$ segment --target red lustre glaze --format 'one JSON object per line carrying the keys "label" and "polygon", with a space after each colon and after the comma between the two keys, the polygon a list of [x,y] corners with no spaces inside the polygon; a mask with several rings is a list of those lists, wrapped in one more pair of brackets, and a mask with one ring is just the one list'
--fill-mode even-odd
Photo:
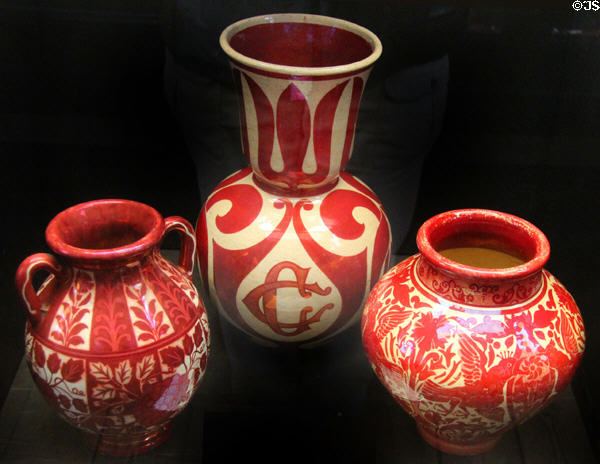
{"label": "red lustre glaze", "polygon": [[[47,227],[46,238],[50,247],[58,256],[40,253],[25,259],[16,273],[16,284],[28,313],[25,337],[27,359],[34,381],[45,398],[65,420],[95,437],[93,443],[103,453],[117,456],[142,453],[161,443],[168,435],[172,418],[184,408],[199,384],[205,371],[209,347],[209,331],[205,308],[191,281],[194,263],[195,239],[192,227],[185,219],[176,216],[163,219],[157,211],[146,205],[128,200],[98,200],[74,206],[57,215]],[[164,235],[175,230],[181,234],[182,242],[178,266],[161,257],[159,247]],[[37,292],[32,285],[33,276],[40,271],[51,273]]]}
{"label": "red lustre glaze", "polygon": [[255,183],[251,168],[235,174],[220,184],[209,198],[201,212],[197,227],[199,250],[199,266],[206,290],[222,313],[230,322],[263,344],[270,341],[288,345],[316,343],[334,335],[358,320],[362,306],[372,286],[387,268],[389,261],[389,227],[381,206],[374,194],[352,176],[342,173],[335,187],[325,193],[305,198],[294,198],[268,193]]}
{"label": "red lustre glaze", "polygon": [[[427,442],[443,451],[456,454],[476,454],[490,450],[507,430],[531,417],[568,385],[583,355],[585,340],[583,321],[574,300],[558,280],[542,268],[549,256],[549,245],[543,233],[527,221],[508,214],[485,210],[460,210],[440,214],[427,221],[419,230],[417,240],[420,253],[395,266],[375,285],[364,308],[362,324],[363,342],[369,359],[377,376],[403,408],[416,420],[419,432]],[[456,262],[441,255],[439,251],[458,245],[501,250],[523,258],[524,264],[500,269],[477,268]]]}
{"label": "red lustre glaze", "polygon": [[350,31],[327,25],[315,24],[300,22],[284,22],[259,24],[247,28],[232,36],[230,42],[231,47],[240,53],[254,59],[280,65],[310,67],[321,67],[345,65],[365,59],[372,53],[372,47],[364,38]]}
{"label": "red lustre glaze", "polygon": [[220,41],[222,47],[231,60],[233,78],[238,94],[241,128],[242,150],[254,172],[257,182],[264,188],[286,195],[299,196],[315,194],[332,188],[350,158],[361,96],[372,65],[381,53],[381,44],[372,32],[349,22],[317,15],[283,14],[245,19],[223,30]]}
{"label": "red lustre glaze", "polygon": [[261,343],[310,346],[330,338],[360,319],[360,310],[372,286],[388,267],[390,236],[389,225],[380,202],[371,190],[355,178],[343,172],[351,154],[360,99],[371,67],[381,52],[381,44],[373,33],[352,23],[322,16],[297,14],[283,14],[245,19],[223,30],[220,43],[230,59],[239,99],[242,148],[250,166],[224,180],[207,199],[200,214],[196,230],[199,247],[199,265],[206,290],[221,313],[227,320]]}
{"label": "red lustre glaze", "polygon": [[[327,87],[327,92],[317,101],[310,101],[315,108],[312,113],[309,107],[310,93],[304,94],[301,90],[302,84],[291,81],[276,98],[276,103],[271,106],[270,100],[250,74],[234,68],[233,73],[239,97],[243,151],[255,172],[257,181],[264,188],[289,195],[298,196],[314,194],[330,189],[336,183],[339,172],[344,169],[350,157],[359,105],[367,73],[346,77],[332,86],[329,81],[323,81],[319,87]],[[340,126],[334,133],[334,121],[339,107],[340,111],[338,117]],[[243,91],[244,82],[251,93],[245,96]],[[255,113],[247,114],[247,107],[254,107]],[[255,127],[257,133],[249,132],[249,126]]]}

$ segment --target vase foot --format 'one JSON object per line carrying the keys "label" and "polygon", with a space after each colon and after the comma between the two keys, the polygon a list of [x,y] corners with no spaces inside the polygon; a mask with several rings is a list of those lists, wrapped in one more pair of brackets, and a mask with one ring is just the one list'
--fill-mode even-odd
{"label": "vase foot", "polygon": [[464,456],[481,454],[489,451],[495,447],[502,437],[501,435],[488,440],[470,444],[462,444],[450,442],[442,439],[426,430],[418,424],[417,425],[418,431],[424,440],[430,445],[439,450],[449,454],[460,455]]}
{"label": "vase foot", "polygon": [[122,457],[143,454],[160,445],[169,437],[173,424],[169,422],[152,431],[137,434],[115,435],[101,435],[85,433],[85,439],[89,446],[97,449],[99,453],[110,456],[117,457]]}

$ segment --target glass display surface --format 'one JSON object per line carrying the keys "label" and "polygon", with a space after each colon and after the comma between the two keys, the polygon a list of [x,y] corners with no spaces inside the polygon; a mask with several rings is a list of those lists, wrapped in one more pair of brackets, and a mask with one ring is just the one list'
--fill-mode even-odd
{"label": "glass display surface", "polygon": [[[165,462],[286,462],[586,464],[600,461],[600,313],[597,309],[600,212],[600,10],[595,1],[568,2],[561,6],[526,2],[517,7],[465,2],[401,2],[389,0],[343,0],[242,2],[231,0],[183,0],[156,2],[90,0],[79,4],[57,0],[24,3],[10,0],[0,4],[0,29],[6,34],[0,52],[0,146],[3,210],[0,353],[0,462],[62,463]],[[507,433],[493,450],[477,456],[456,456],[439,451],[423,440],[413,421],[378,380],[366,355],[358,322],[316,348],[270,349],[254,342],[224,318],[204,294],[212,345],[202,382],[183,411],[174,417],[170,437],[146,454],[115,459],[101,454],[97,443],[63,420],[42,396],[26,364],[24,331],[27,318],[14,279],[18,265],[34,252],[47,252],[44,229],[57,212],[89,200],[123,198],[148,204],[166,216],[177,215],[193,223],[205,201],[219,183],[246,165],[244,142],[251,153],[266,144],[281,148],[280,134],[295,143],[294,130],[280,130],[278,111],[292,114],[306,128],[296,145],[303,149],[328,138],[328,131],[315,131],[315,117],[343,128],[347,126],[332,101],[362,93],[354,137],[344,137],[339,146],[352,155],[343,170],[371,188],[380,200],[391,227],[392,266],[415,255],[418,226],[440,212],[476,207],[506,212],[530,221],[546,234],[553,250],[545,268],[560,279],[579,306],[585,328],[586,349],[573,381],[545,409]],[[300,74],[282,102],[261,90],[266,78],[243,67],[242,91],[251,96],[240,119],[235,78],[218,42],[224,28],[246,17],[295,12],[334,17],[363,26],[380,38],[383,48],[363,88],[341,75],[329,91],[322,76],[311,80]],[[342,66],[368,57],[371,44],[340,29],[289,25],[265,26],[235,40],[238,52],[279,67],[301,62],[305,67]],[[241,122],[258,125],[257,111],[271,106],[274,136],[244,140]],[[483,266],[490,248],[465,250],[465,244],[451,243],[439,251],[455,260]],[[338,231],[344,242],[373,214],[360,206],[355,212],[331,200],[328,213],[345,212],[355,225]],[[444,344],[437,313],[426,327],[415,327],[427,344]],[[279,272],[277,285],[288,285],[307,264],[299,261],[296,267],[268,264]],[[545,304],[536,314],[547,326],[533,338],[550,340],[552,308]],[[516,347],[502,345],[492,363],[489,352],[477,355],[500,369]],[[167,236],[161,247],[167,259],[177,263],[178,237]],[[45,366],[58,371],[79,366],[45,353]],[[257,51],[262,37],[280,33],[285,28],[289,38]],[[498,255],[497,267],[514,266],[529,253]],[[83,407],[72,394],[53,398],[65,409]],[[279,176],[285,157],[279,155],[266,165],[270,175]],[[260,296],[285,298],[263,277]],[[316,155],[312,154],[298,167],[317,177]],[[120,369],[121,380],[145,377],[144,369]],[[331,42],[334,54],[321,55],[311,44]],[[120,239],[103,243],[75,242],[88,248],[120,245]],[[240,192],[241,212],[250,216],[249,197]],[[226,225],[226,199],[214,216]],[[194,285],[202,290],[201,273],[195,262]],[[38,289],[46,276],[41,271],[32,284]],[[296,325],[306,323],[294,315],[283,322]],[[319,94],[314,103],[303,97],[311,90]],[[305,220],[317,208],[298,210]],[[341,281],[350,268],[339,262]],[[527,333],[527,327],[516,325],[514,333]],[[443,406],[452,411],[455,406],[451,399]],[[325,307],[306,300],[306,307]],[[286,295],[299,295],[293,285]],[[311,273],[305,284],[317,283]],[[66,377],[78,378],[78,368]],[[324,293],[332,284],[319,284]],[[168,350],[179,360],[178,349]]]}

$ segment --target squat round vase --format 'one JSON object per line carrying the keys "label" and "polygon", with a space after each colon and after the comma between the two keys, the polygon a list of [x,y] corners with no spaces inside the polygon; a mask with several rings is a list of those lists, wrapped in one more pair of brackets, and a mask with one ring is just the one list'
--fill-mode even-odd
{"label": "squat round vase", "polygon": [[[66,421],[84,431],[86,439],[102,453],[119,456],[143,453],[163,442],[168,436],[172,418],[185,407],[199,384],[205,371],[209,347],[209,330],[205,308],[191,280],[194,265],[195,239],[193,228],[185,219],[175,216],[164,219],[156,210],[144,204],[126,200],[99,200],[76,205],[58,214],[46,228],[46,242],[58,257],[44,253],[34,254],[23,261],[16,272],[16,285],[28,314],[25,335],[26,358],[35,383],[44,397]],[[179,263],[175,266],[161,255],[159,247],[164,235],[177,230],[181,237]],[[39,271],[50,274],[37,292],[31,282]]]}
{"label": "squat round vase", "polygon": [[328,17],[302,14],[278,14],[242,20],[226,28],[219,42],[230,59],[240,109],[242,150],[250,165],[221,182],[207,199],[200,213],[196,229],[199,265],[205,289],[224,318],[260,344],[274,346],[315,346],[359,321],[362,307],[372,286],[388,268],[390,248],[390,227],[381,204],[374,193],[359,180],[343,171],[351,155],[360,98],[371,67],[381,53],[381,43],[373,33],[352,23]]}
{"label": "squat round vase", "polygon": [[543,268],[549,256],[549,244],[543,233],[529,222],[508,214],[486,210],[458,210],[440,214],[426,221],[417,233],[417,243],[420,253],[405,260],[386,273],[373,289],[365,306],[362,323],[363,344],[376,375],[396,400],[416,421],[419,432],[429,444],[447,453],[468,455],[482,453],[492,449],[504,432],[528,419],[546,405],[568,385],[583,355],[585,340],[583,322],[574,300],[556,278]]}

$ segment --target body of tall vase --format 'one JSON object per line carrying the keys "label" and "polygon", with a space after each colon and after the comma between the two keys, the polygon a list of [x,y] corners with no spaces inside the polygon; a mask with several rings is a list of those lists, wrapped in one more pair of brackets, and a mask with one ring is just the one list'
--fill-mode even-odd
{"label": "body of tall vase", "polygon": [[[35,383],[44,397],[67,422],[82,430],[87,441],[105,455],[123,456],[143,453],[162,443],[169,435],[173,418],[184,409],[202,380],[206,367],[209,348],[209,329],[205,308],[191,280],[194,265],[195,239],[193,228],[185,219],[175,216],[164,219],[156,210],[145,204],[126,200],[98,200],[73,206],[58,214],[46,228],[46,241],[55,254],[37,253],[25,259],[17,270],[16,285],[27,311],[28,318],[25,336],[26,359]],[[163,257],[159,248],[164,236],[173,230],[182,235],[179,263],[175,265]],[[37,273],[49,275],[37,292],[33,283]]]}
{"label": "body of tall vase", "polygon": [[390,256],[390,228],[381,204],[374,193],[359,180],[343,170],[351,155],[360,100],[370,69],[381,53],[381,44],[373,33],[352,23],[323,16],[299,14],[277,14],[242,20],[224,29],[219,42],[229,57],[239,98],[242,151],[250,165],[221,182],[205,202],[196,227],[199,266],[206,291],[222,316],[230,323],[261,344],[273,346],[314,346],[332,337],[360,320],[361,309],[372,286],[387,268]]}
{"label": "body of tall vase", "polygon": [[458,210],[440,214],[425,222],[417,234],[417,243],[420,253],[407,259],[393,268],[375,285],[365,306],[362,323],[363,341],[369,359],[379,379],[404,409],[415,418],[420,433],[427,442],[445,452],[465,455],[482,453],[491,450],[505,432],[536,414],[566,387],[574,374],[583,354],[585,341],[582,317],[573,299],[561,283],[543,267],[549,256],[549,244],[543,233],[529,222],[509,214],[486,210]]}

